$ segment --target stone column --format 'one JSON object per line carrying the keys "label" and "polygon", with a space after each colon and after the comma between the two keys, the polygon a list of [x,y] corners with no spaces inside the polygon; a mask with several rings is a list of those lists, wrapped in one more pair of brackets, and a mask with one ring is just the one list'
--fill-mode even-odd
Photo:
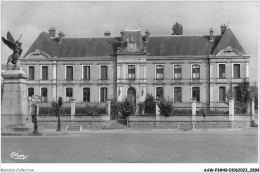
{"label": "stone column", "polygon": [[71,124],[74,125],[74,121],[75,111],[75,99],[71,99]]}
{"label": "stone column", "polygon": [[247,105],[247,114],[250,115],[251,113],[251,102],[248,102]]}
{"label": "stone column", "polygon": [[233,98],[229,100],[229,123],[230,125],[228,126],[232,128],[233,127],[234,117],[234,102]]}
{"label": "stone column", "polygon": [[254,98],[252,98],[250,102],[250,113],[253,117],[255,115],[254,102]]}
{"label": "stone column", "polygon": [[192,100],[191,104],[192,108],[192,125],[194,125],[196,121],[196,100]]}
{"label": "stone column", "polygon": [[159,120],[160,111],[158,110],[160,110],[158,105],[159,101],[156,101],[156,121],[160,121]]}
{"label": "stone column", "polygon": [[27,83],[26,81],[28,77],[23,71],[17,70],[7,70],[6,72],[2,73],[4,88],[3,88],[1,116],[1,126],[3,130],[7,130],[11,128],[19,128],[24,130],[26,129],[30,130],[26,127],[26,120],[28,117],[28,104],[27,89],[26,85]]}
{"label": "stone column", "polygon": [[231,99],[229,101],[229,116],[234,116],[234,101],[235,100]]}
{"label": "stone column", "polygon": [[254,99],[253,97],[250,101],[250,108],[249,106],[250,112],[250,118],[251,124],[249,125],[254,127],[255,118],[254,117],[255,113],[254,106]]}
{"label": "stone column", "polygon": [[139,103],[137,103],[136,108],[135,116],[136,115],[140,114],[139,113],[140,106]]}
{"label": "stone column", "polygon": [[142,109],[142,115],[146,114],[145,113],[145,106],[143,102]]}
{"label": "stone column", "polygon": [[110,117],[111,113],[111,101],[109,99],[107,102],[107,113]]}

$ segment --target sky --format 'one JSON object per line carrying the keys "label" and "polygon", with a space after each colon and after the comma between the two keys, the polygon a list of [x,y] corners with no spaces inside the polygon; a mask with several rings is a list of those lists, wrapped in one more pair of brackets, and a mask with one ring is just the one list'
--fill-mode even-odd
{"label": "sky", "polygon": [[[53,26],[57,31],[62,31],[66,37],[102,37],[105,31],[109,30],[112,36],[119,36],[121,31],[127,26],[128,29],[136,29],[140,26],[142,33],[147,29],[150,31],[151,35],[170,35],[172,32],[172,26],[176,21],[182,24],[184,35],[205,35],[209,34],[210,27],[214,30],[214,34],[220,35],[220,24],[226,24],[231,29],[246,52],[251,55],[250,62],[250,78],[251,82],[258,81],[258,20],[259,13],[257,5],[257,1],[235,1],[231,2],[217,1],[213,2],[197,1],[190,2],[170,1],[165,1],[161,2],[157,1],[138,2],[124,1],[115,1],[95,2],[91,1],[85,2],[22,2],[6,2],[1,3],[1,32],[2,36],[6,36],[7,31],[10,31],[15,39],[19,38],[20,34],[23,34],[21,39],[23,50],[23,55],[42,31],[48,32],[49,28]],[[1,63],[5,64],[8,56],[13,52],[6,46],[1,43]]]}

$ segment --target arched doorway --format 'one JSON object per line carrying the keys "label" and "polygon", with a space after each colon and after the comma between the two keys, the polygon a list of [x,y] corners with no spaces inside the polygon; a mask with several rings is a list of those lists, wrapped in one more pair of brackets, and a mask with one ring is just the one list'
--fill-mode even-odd
{"label": "arched doorway", "polygon": [[136,105],[136,90],[132,87],[130,87],[127,91],[127,97],[132,99],[132,100]]}

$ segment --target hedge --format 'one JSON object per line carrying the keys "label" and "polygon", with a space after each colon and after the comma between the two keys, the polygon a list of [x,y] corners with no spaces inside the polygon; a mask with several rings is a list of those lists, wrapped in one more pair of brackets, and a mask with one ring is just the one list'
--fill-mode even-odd
{"label": "hedge", "polygon": [[[90,109],[89,107],[76,107],[75,110],[75,115],[86,115],[91,116]],[[40,107],[39,110],[39,114],[53,114],[54,116],[54,111],[53,111],[52,107]],[[69,107],[62,107],[60,110],[60,114],[71,114],[71,108]],[[98,113],[97,113],[98,115],[102,114],[106,114],[106,107],[99,107]]]}

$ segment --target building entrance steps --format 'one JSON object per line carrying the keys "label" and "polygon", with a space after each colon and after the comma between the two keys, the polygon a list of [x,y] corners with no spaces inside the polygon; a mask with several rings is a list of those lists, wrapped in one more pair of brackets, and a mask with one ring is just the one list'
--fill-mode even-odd
{"label": "building entrance steps", "polygon": [[187,126],[179,125],[178,128],[180,130],[186,131],[189,130],[194,130],[193,127],[192,123],[191,125],[185,125]]}
{"label": "building entrance steps", "polygon": [[66,130],[67,131],[82,131],[82,125],[67,125]]}
{"label": "building entrance steps", "polygon": [[117,120],[113,120],[109,121],[107,125],[104,129],[126,129],[127,128],[126,125],[119,123],[119,121]]}

